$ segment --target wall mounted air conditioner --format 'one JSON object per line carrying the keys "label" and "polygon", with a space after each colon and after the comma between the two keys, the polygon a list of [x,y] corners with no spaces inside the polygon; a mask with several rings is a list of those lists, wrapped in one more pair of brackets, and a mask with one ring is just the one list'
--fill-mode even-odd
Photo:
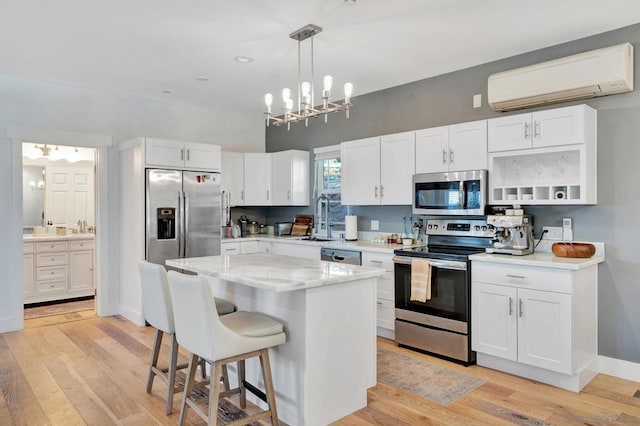
{"label": "wall mounted air conditioner", "polygon": [[601,96],[618,93],[633,91],[633,47],[629,42],[618,45],[586,52],[554,60],[490,75],[488,79],[488,101],[491,108],[497,111],[507,111],[540,105]]}

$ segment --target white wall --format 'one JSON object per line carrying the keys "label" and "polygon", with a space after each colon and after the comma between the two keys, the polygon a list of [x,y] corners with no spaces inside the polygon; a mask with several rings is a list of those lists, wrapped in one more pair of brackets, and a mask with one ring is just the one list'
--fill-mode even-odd
{"label": "white wall", "polygon": [[[225,150],[244,152],[264,152],[264,123],[261,117],[255,117],[241,112],[225,110],[222,102],[212,105],[210,110],[169,101],[163,102],[4,75],[0,75],[0,199],[8,201],[12,208],[0,209],[0,222],[14,228],[9,243],[0,247],[0,271],[16,271],[22,255],[22,248],[20,227],[22,218],[13,214],[13,205],[21,203],[22,195],[14,192],[13,174],[14,155],[10,141],[5,138],[7,128],[41,129],[43,134],[91,134],[111,136],[114,144],[139,136],[153,136],[163,138],[218,144]],[[15,316],[15,304],[22,300],[21,273],[9,273],[7,278],[0,281],[0,333],[22,327],[22,319]],[[109,170],[103,171],[107,181],[108,194],[101,194],[109,200],[108,222],[110,227],[118,227],[118,161],[117,146],[104,151],[110,157]],[[111,307],[117,306],[119,291],[116,271],[118,266],[113,259],[117,259],[118,242],[113,233],[108,236],[107,249],[110,255],[108,267],[111,273],[104,271],[102,277],[109,280],[109,291],[104,295]],[[71,143],[66,137],[56,141],[62,145]]]}

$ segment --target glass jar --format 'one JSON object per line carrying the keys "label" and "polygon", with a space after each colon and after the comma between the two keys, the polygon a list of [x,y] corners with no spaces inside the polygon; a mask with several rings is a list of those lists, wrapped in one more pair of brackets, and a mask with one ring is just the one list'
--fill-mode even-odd
{"label": "glass jar", "polygon": [[253,235],[259,234],[258,233],[259,229],[259,225],[257,221],[251,221],[248,226],[248,234]]}

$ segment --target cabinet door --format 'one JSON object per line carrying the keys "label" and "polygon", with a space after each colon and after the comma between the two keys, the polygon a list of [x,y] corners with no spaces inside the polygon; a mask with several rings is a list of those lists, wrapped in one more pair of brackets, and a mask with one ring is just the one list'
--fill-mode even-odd
{"label": "cabinet door", "polygon": [[487,169],[487,120],[465,123],[449,126],[449,171],[457,171],[481,169]]}
{"label": "cabinet door", "polygon": [[488,120],[488,151],[491,152],[513,150],[531,148],[533,131],[532,126],[532,115],[528,113],[497,118]]}
{"label": "cabinet door", "polygon": [[291,153],[291,187],[290,204],[298,206],[308,206],[310,203],[310,155],[308,151],[292,150]]}
{"label": "cabinet door", "polygon": [[518,359],[517,316],[517,292],[516,288],[476,282],[474,281],[472,285],[472,349],[478,352],[515,361]]}
{"label": "cabinet door", "polygon": [[320,260],[320,246],[315,246],[291,243],[281,242],[272,242],[271,247],[271,252],[272,254],[296,257],[316,260]]}
{"label": "cabinet door", "polygon": [[251,206],[260,205],[271,205],[271,154],[257,154],[253,153],[244,155],[244,183],[245,205]]}
{"label": "cabinet door", "polygon": [[376,302],[377,304],[377,327],[383,328],[388,330],[395,331],[395,309],[394,302],[389,300],[381,299],[378,298]]}
{"label": "cabinet door", "polygon": [[28,254],[23,254],[23,291],[25,297],[33,296],[34,292],[34,256],[33,252]]}
{"label": "cabinet door", "polygon": [[380,137],[375,137],[360,140],[345,142],[341,143],[341,159],[342,165],[341,182],[342,186],[341,191],[341,199],[343,205],[380,205]]}
{"label": "cabinet door", "polygon": [[231,206],[240,206],[244,205],[244,153],[222,152],[222,162],[221,166],[222,176],[222,190],[226,193],[230,194],[230,198]]}
{"label": "cabinet door", "polygon": [[446,172],[449,168],[449,126],[439,127],[419,130],[416,132],[415,173],[423,173]]}
{"label": "cabinet door", "polygon": [[585,108],[582,104],[577,106],[554,109],[533,113],[533,147],[542,147],[563,145],[580,143],[584,143],[585,133]]}
{"label": "cabinet door", "polygon": [[572,325],[571,304],[571,295],[518,288],[518,362],[567,374],[572,374],[571,367],[572,341],[571,336]]}
{"label": "cabinet door", "polygon": [[74,290],[89,289],[93,288],[93,251],[77,251],[75,252],[69,252],[69,290]]}
{"label": "cabinet door", "polygon": [[221,255],[233,255],[240,254],[240,249],[241,245],[240,242],[234,241],[230,241],[232,242],[222,242],[221,245]]}
{"label": "cabinet door", "polygon": [[185,143],[184,164],[185,168],[194,170],[211,171],[219,172],[221,169],[221,148],[219,145],[196,143]]}
{"label": "cabinet door", "polygon": [[292,204],[292,155],[291,151],[275,152],[271,154],[272,161],[271,162],[272,173],[271,186],[272,198],[271,196],[272,205],[288,205]]}
{"label": "cabinet door", "polygon": [[415,171],[415,132],[406,132],[398,134],[382,136],[380,142],[380,194],[381,204],[386,205],[412,205],[412,178]]}
{"label": "cabinet door", "polygon": [[153,138],[146,138],[145,145],[145,161],[148,165],[161,167],[180,168],[184,167],[184,160],[185,156],[184,147],[184,143],[185,142]]}

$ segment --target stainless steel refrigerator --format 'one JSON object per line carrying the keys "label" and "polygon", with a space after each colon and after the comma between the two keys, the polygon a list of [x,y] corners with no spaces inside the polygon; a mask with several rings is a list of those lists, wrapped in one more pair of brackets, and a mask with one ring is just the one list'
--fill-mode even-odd
{"label": "stainless steel refrigerator", "polygon": [[164,265],[166,259],[215,255],[220,255],[221,221],[221,192],[220,173],[152,169],[146,169],[146,259],[150,262]]}

